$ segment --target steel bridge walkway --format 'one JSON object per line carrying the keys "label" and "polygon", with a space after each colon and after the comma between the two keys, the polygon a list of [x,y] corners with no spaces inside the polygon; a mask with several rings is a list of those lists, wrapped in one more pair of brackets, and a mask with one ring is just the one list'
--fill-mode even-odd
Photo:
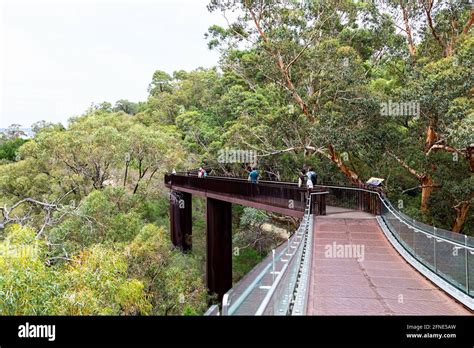
{"label": "steel bridge walkway", "polygon": [[[310,315],[469,315],[471,312],[433,284],[405,261],[392,246],[385,236],[373,215],[348,209],[328,207],[328,216],[314,216],[312,265],[308,303],[306,313]],[[333,252],[338,245],[364,246],[363,254],[339,257]]]}

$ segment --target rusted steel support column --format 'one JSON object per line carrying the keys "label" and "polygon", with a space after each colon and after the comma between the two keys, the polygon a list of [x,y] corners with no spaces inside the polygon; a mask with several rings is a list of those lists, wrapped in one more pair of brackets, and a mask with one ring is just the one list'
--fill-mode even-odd
{"label": "rusted steel support column", "polygon": [[363,198],[364,206],[363,211],[366,212],[370,212],[370,193],[362,191],[362,192],[364,199]]}
{"label": "rusted steel support column", "polygon": [[314,215],[326,215],[326,193],[322,194],[313,195],[311,197],[310,213]]}
{"label": "rusted steel support column", "polygon": [[232,207],[231,203],[209,198],[207,198],[207,284],[210,293],[216,293],[220,302],[223,296],[232,286]]}
{"label": "rusted steel support column", "polygon": [[375,215],[381,215],[382,209],[382,205],[381,198],[378,197],[378,195],[374,194],[376,203],[376,206]]}
{"label": "rusted steel support column", "polygon": [[327,194],[322,194],[321,196],[320,194],[319,211],[319,215],[326,215],[326,198]]}
{"label": "rusted steel support column", "polygon": [[170,219],[170,230],[171,240],[174,246],[181,248],[184,251],[188,251],[192,249],[192,195],[189,193],[171,190],[170,195],[169,213]]}

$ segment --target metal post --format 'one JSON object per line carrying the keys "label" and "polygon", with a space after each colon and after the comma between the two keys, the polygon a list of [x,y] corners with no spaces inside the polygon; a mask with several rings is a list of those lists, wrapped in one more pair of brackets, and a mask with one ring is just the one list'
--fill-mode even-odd
{"label": "metal post", "polygon": [[228,295],[227,293],[223,295],[222,306],[222,314],[223,316],[227,316],[228,315],[229,303],[229,293]]}
{"label": "metal post", "polygon": [[188,251],[192,249],[192,195],[189,193],[172,190],[170,194],[169,212],[170,220],[170,235],[173,245],[179,247],[184,251]]}
{"label": "metal post", "polygon": [[468,264],[469,258],[468,253],[469,255],[469,250],[467,249],[468,245],[467,240],[467,235],[465,235],[465,243],[466,247],[465,252],[465,263],[466,281],[466,291],[468,295],[470,295],[469,288],[469,269]]}
{"label": "metal post", "polygon": [[402,240],[401,235],[400,230],[401,232],[401,222],[400,218],[398,218],[399,226],[397,233],[398,231],[398,236],[400,243]]}
{"label": "metal post", "polygon": [[272,249],[272,279],[274,282],[275,278],[275,249]]}
{"label": "metal post", "polygon": [[414,229],[408,229],[412,231],[413,241],[413,251],[415,255],[417,255],[416,252],[416,234]]}
{"label": "metal post", "polygon": [[437,274],[437,266],[436,249],[436,227],[434,227],[434,239],[433,237],[434,243],[434,263],[435,271]]}

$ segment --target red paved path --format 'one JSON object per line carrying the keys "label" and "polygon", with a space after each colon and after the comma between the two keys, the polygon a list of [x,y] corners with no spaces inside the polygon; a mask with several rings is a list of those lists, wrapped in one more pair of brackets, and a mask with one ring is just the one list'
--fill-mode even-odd
{"label": "red paved path", "polygon": [[[307,313],[311,315],[460,315],[472,314],[469,310],[454,300],[421,275],[404,260],[389,243],[374,218],[368,219],[364,216],[359,216],[364,218],[351,218],[317,217],[314,225],[312,271],[309,300]],[[326,257],[327,245],[333,245],[333,243],[345,245],[350,244],[364,246],[364,257],[361,261],[356,258],[348,258]],[[358,217],[356,211],[352,217]]]}

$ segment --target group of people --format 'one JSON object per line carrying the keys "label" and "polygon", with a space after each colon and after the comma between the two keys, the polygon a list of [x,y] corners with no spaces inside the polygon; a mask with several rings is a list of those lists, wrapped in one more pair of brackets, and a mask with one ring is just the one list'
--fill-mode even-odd
{"label": "group of people", "polygon": [[[299,176],[298,183],[298,187],[303,187],[304,184],[308,189],[313,189],[317,182],[317,175],[313,168],[309,167],[308,169],[302,169]],[[259,170],[255,167],[251,168],[248,168],[249,173],[248,176],[248,181],[256,184],[260,178]],[[199,178],[204,178],[208,176],[207,171],[202,167],[200,167],[197,173]]]}
{"label": "group of people", "polygon": [[309,189],[313,189],[316,184],[317,184],[317,175],[315,171],[314,171],[312,167],[309,167],[308,170],[304,169],[301,170],[299,177],[298,183],[298,187],[302,187],[304,184]]}
{"label": "group of people", "polygon": [[[308,170],[304,169],[301,170],[299,177],[298,183],[298,187],[303,187],[304,184],[308,189],[313,189],[314,187],[317,183],[317,175],[313,168],[309,166]],[[258,172],[257,168],[254,168],[250,169],[249,167],[248,181],[252,183],[258,183],[260,176],[259,172]]]}
{"label": "group of people", "polygon": [[204,178],[208,176],[208,174],[206,170],[202,167],[201,166],[198,170],[198,178]]}

